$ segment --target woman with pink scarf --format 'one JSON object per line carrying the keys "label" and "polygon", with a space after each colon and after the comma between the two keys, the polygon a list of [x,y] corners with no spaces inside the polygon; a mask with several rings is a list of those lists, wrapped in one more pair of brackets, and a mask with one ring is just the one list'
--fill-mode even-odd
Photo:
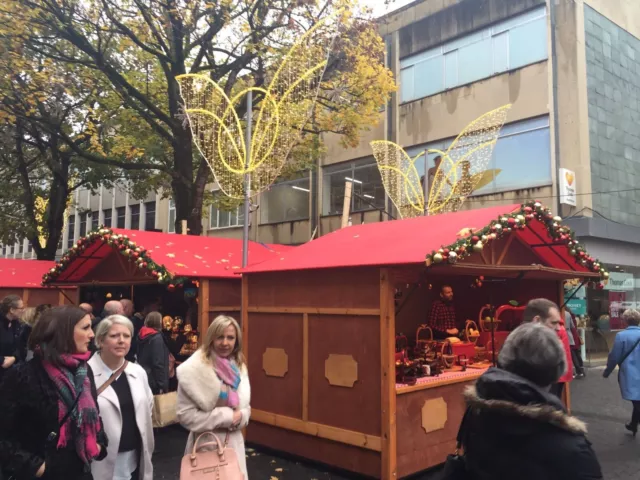
{"label": "woman with pink scarf", "polygon": [[248,479],[246,464],[244,440],[241,430],[248,424],[251,412],[250,403],[250,387],[247,368],[242,350],[242,333],[236,320],[227,316],[219,316],[212,322],[207,331],[201,347],[187,360],[177,368],[178,387],[177,415],[181,424],[190,431],[185,452],[191,453],[196,436],[200,433],[212,431],[223,441],[228,434],[228,447],[235,450],[240,468],[246,480]]}
{"label": "woman with pink scarf", "polygon": [[54,307],[44,313],[35,326],[29,338],[29,348],[34,351],[34,358],[7,373],[0,387],[0,462],[5,478],[30,480],[36,478],[55,480],[92,480],[90,462],[102,459],[106,454],[107,441],[97,407],[96,390],[91,370],[87,363],[90,356],[89,346],[94,336],[89,315],[83,310],[74,306]]}

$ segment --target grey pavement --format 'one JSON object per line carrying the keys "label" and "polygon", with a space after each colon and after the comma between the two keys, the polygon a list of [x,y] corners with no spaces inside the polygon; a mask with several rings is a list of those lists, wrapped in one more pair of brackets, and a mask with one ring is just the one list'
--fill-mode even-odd
{"label": "grey pavement", "polygon": [[[631,404],[621,400],[615,372],[609,379],[602,379],[603,367],[588,368],[586,378],[574,381],[571,388],[573,414],[587,422],[589,427],[588,439],[592,442],[603,469],[605,480],[640,480],[640,436],[635,439],[624,429],[624,423],[629,421],[631,413]],[[356,478],[343,472],[329,471],[326,467],[308,464],[297,459],[286,458],[261,450],[249,448],[247,460],[250,480],[350,480]],[[176,425],[156,434],[156,451],[154,457],[155,479],[178,479],[180,461],[186,441],[186,432]],[[440,475],[439,471],[430,471],[414,477],[414,480],[438,480]]]}

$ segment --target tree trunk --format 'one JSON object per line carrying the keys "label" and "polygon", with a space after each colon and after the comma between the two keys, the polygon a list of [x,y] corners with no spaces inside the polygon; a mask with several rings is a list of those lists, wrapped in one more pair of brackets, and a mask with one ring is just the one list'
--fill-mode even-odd
{"label": "tree trunk", "polygon": [[193,153],[191,133],[188,127],[183,128],[181,127],[174,129],[175,140],[174,149],[174,166],[175,172],[172,182],[172,187],[176,210],[176,220],[175,229],[176,233],[182,233],[182,220],[187,220],[187,234],[194,235],[200,235],[202,232],[201,215],[202,209],[202,200],[196,205],[196,201],[193,166]]}

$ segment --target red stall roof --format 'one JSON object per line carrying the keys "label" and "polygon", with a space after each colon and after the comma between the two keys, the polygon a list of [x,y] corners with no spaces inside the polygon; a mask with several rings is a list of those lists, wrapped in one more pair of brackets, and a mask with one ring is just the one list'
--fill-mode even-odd
{"label": "red stall roof", "polygon": [[[354,226],[341,229],[281,255],[279,259],[252,266],[242,272],[249,273],[355,267],[425,264],[426,256],[443,247],[455,248],[456,241],[468,239],[471,230],[478,233],[503,216],[515,216],[525,212],[522,203],[481,209],[464,211],[454,213]],[[554,241],[549,232],[547,223],[554,223],[549,210],[545,209],[543,221],[536,217],[527,222],[525,228],[513,230],[509,235],[516,235],[536,256],[535,265],[522,266],[521,270],[532,270],[531,276],[539,275],[547,277],[553,276],[566,278],[574,273],[576,277],[600,277],[600,273],[592,269],[592,265],[582,265],[570,251],[573,247]],[[455,265],[459,270],[465,266],[464,258]],[[585,258],[596,262],[584,252]],[[446,267],[446,263],[432,267]],[[505,271],[516,267],[504,267]],[[532,273],[542,269],[543,273]]]}
{"label": "red stall roof", "polygon": [[[131,242],[135,242],[136,246],[145,249],[147,257],[157,264],[164,266],[173,277],[209,278],[239,278],[237,274],[242,267],[242,240],[213,237],[184,235],[121,229],[111,229],[112,235],[126,235]],[[60,268],[60,272],[44,282],[53,284],[91,281],[90,272],[103,262],[117,247],[106,243],[101,237],[92,239],[88,236],[83,239],[88,245],[85,249]],[[278,245],[268,245],[249,241],[249,265],[255,265],[274,258],[296,247]]]}
{"label": "red stall roof", "polygon": [[55,262],[51,261],[35,260],[9,259],[0,259],[0,288],[44,288],[42,285],[42,278],[44,274],[54,267]]}
{"label": "red stall roof", "polygon": [[280,259],[252,266],[242,272],[246,273],[330,268],[424,264],[426,256],[432,250],[454,242],[464,228],[481,229],[502,214],[512,212],[520,208],[520,204],[475,210],[461,211],[455,213],[360,225],[340,229],[280,255]]}

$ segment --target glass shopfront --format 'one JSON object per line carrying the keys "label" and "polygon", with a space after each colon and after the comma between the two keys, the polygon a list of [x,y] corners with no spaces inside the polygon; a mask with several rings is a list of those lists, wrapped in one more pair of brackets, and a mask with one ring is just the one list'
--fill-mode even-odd
{"label": "glass shopfront", "polygon": [[609,281],[603,290],[588,289],[587,298],[587,305],[588,313],[596,327],[602,331],[615,331],[627,328],[622,319],[624,311],[631,308],[640,309],[640,268],[607,265],[610,275]]}

